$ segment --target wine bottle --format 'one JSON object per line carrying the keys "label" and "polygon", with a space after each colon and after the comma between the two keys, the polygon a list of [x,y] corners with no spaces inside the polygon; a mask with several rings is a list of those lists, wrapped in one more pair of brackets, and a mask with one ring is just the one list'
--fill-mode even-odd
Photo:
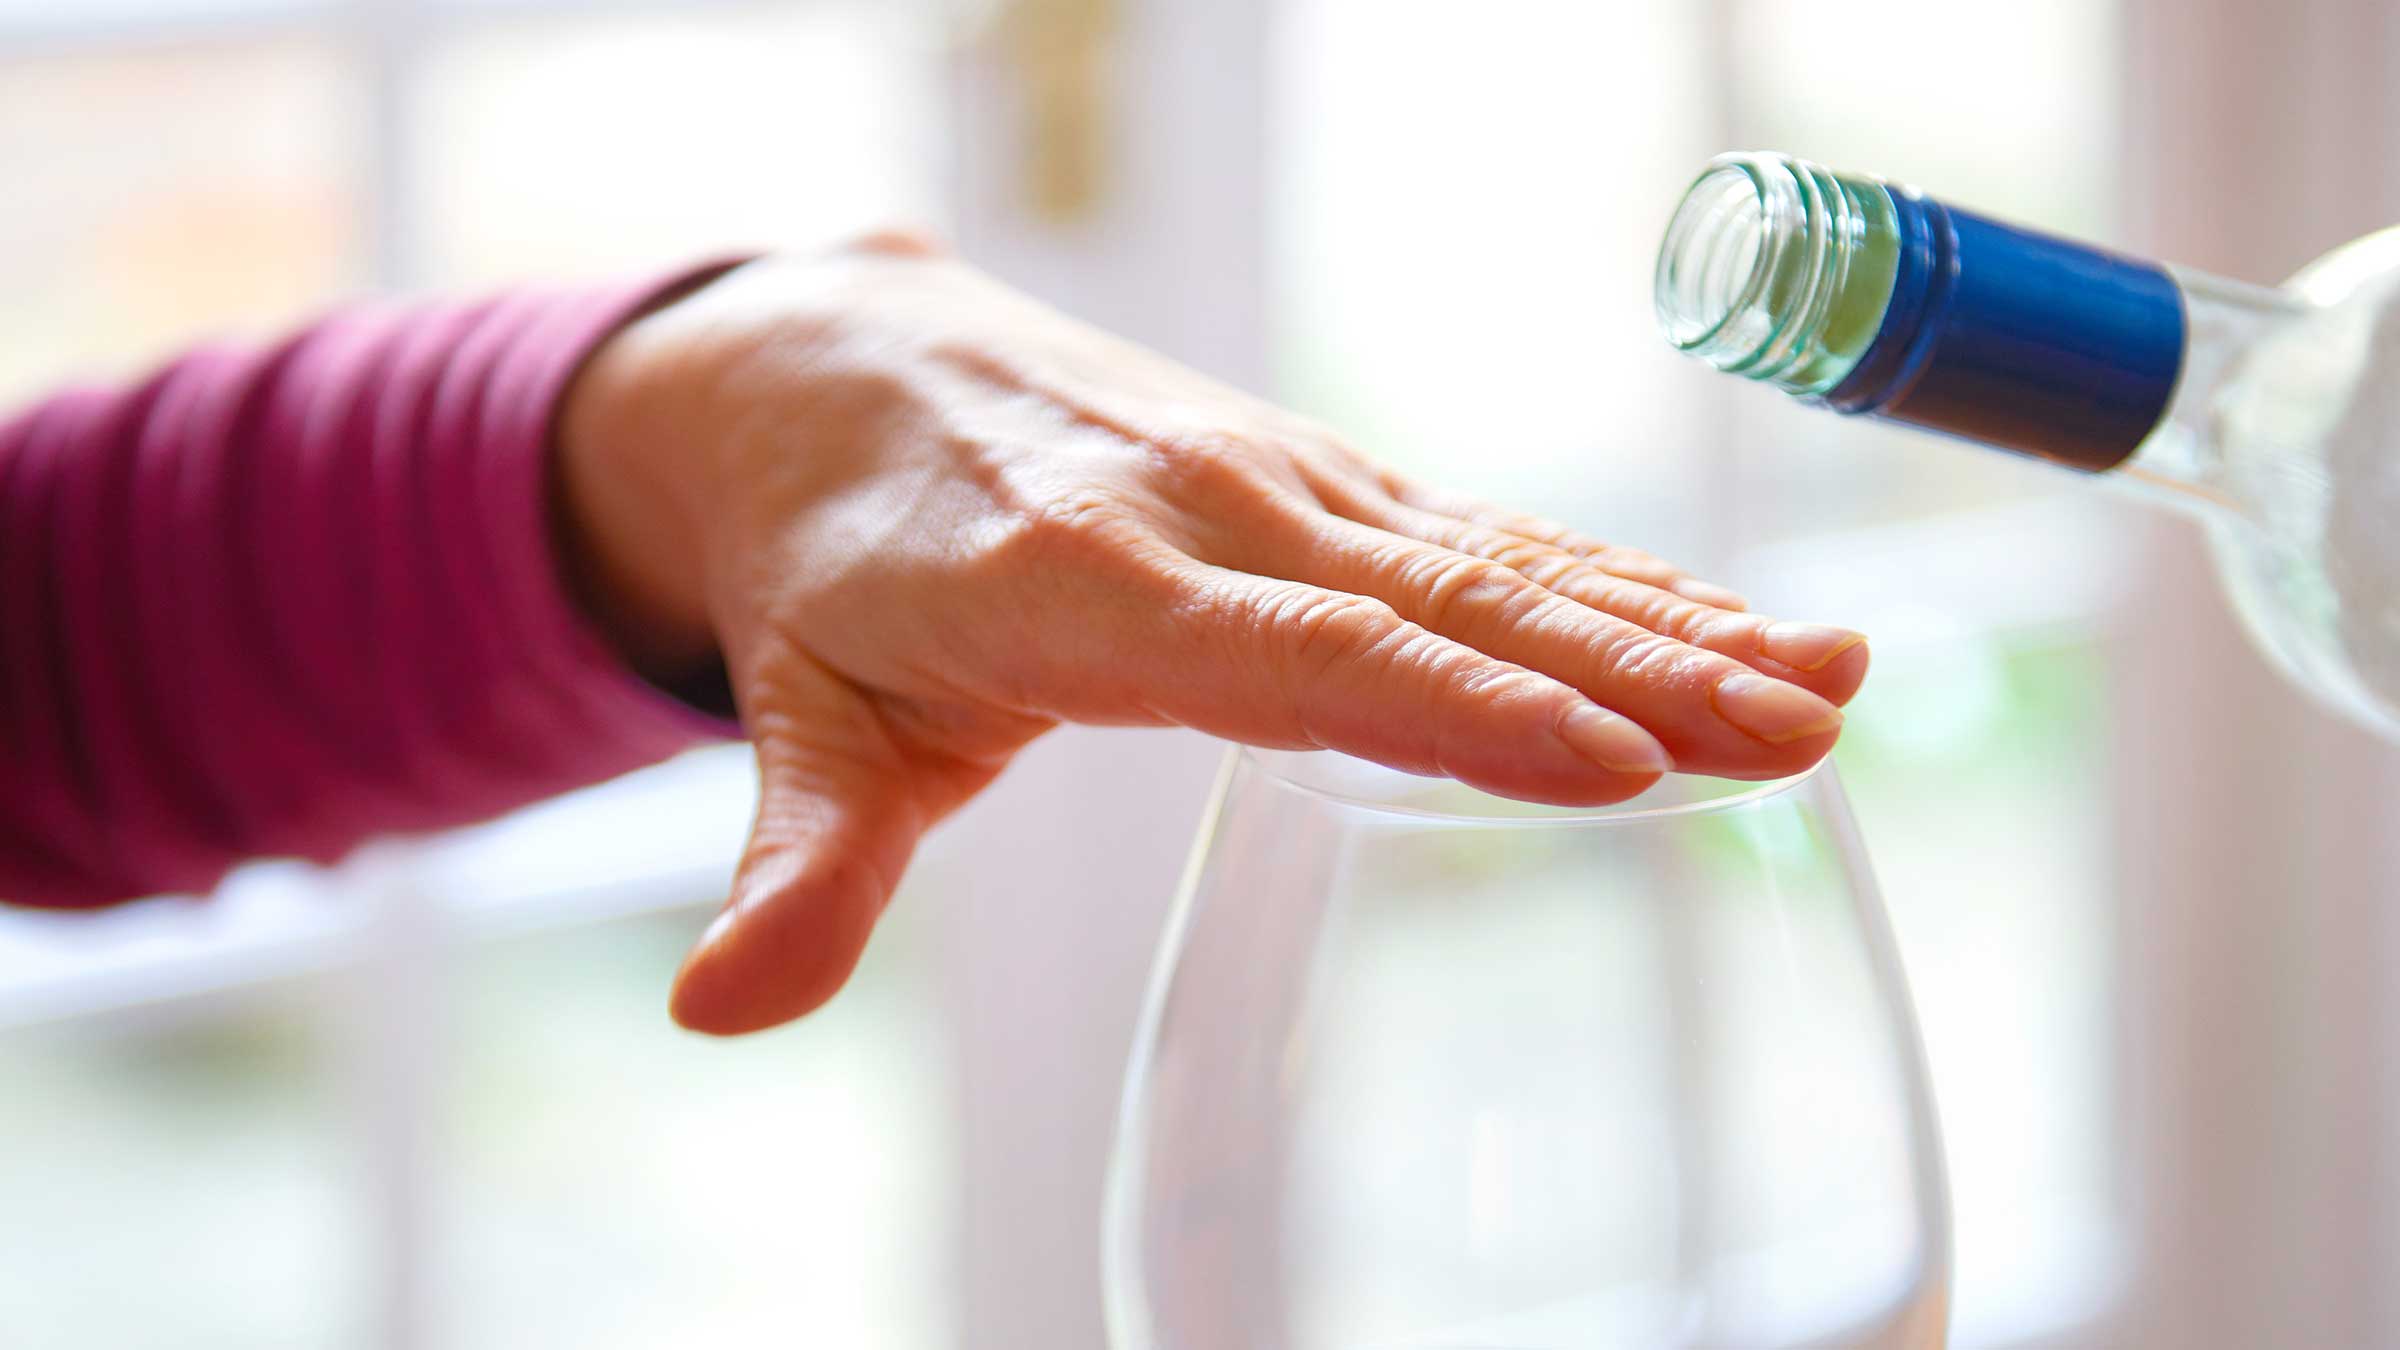
{"label": "wine bottle", "polygon": [[2400,740],[2400,226],[2371,234],[2327,254],[2276,289],[2122,255],[1993,219],[1885,181],[1770,153],[1719,156],[1692,185],[1670,222],[1654,274],[1657,318],[1672,344],[1711,365],[1843,413],[1885,418],[2051,462],[2197,514],[2206,524],[2225,587],[2255,640],[2300,686],[2387,736]]}

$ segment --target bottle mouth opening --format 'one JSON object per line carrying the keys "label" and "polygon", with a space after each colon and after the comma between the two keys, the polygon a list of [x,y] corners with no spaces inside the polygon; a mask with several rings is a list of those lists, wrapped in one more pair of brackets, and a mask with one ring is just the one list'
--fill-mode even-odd
{"label": "bottle mouth opening", "polygon": [[1663,333],[1674,346],[1723,370],[1804,394],[1824,393],[1851,371],[1878,330],[1893,287],[1898,258],[1897,229],[1890,197],[1876,180],[1840,176],[1811,163],[1776,154],[1728,154],[1714,159],[1687,191],[1668,226],[1654,274],[1654,308]]}
{"label": "bottle mouth opening", "polygon": [[1728,324],[1756,309],[1768,273],[1777,202],[1764,190],[1755,171],[1744,162],[1719,160],[1703,173],[1688,191],[1669,224],[1655,273],[1655,306],[1662,330],[1670,342],[1684,351],[1712,348]]}

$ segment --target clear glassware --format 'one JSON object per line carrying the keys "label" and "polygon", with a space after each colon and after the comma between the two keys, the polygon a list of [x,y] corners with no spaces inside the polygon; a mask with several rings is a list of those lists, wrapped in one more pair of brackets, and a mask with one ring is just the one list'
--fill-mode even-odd
{"label": "clear glassware", "polygon": [[1672,776],[1633,802],[1591,811],[1530,806],[1332,756],[1237,750],[1228,760],[1166,935],[1128,1073],[1106,1212],[1105,1282],[1115,1350],[1612,1350],[1616,1347],[1930,1347],[1944,1344],[1950,1259],[1945,1176],[1913,1012],[1857,830],[1832,767],[1760,786]]}

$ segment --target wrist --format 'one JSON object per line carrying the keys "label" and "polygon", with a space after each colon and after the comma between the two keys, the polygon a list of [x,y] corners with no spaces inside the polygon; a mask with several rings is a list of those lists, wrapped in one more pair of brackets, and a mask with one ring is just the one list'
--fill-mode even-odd
{"label": "wrist", "polygon": [[718,645],[708,606],[705,517],[701,505],[705,466],[691,450],[692,425],[675,406],[691,383],[690,358],[661,331],[660,318],[709,279],[668,295],[610,335],[589,357],[564,394],[555,424],[551,482],[553,544],[564,580],[583,613],[639,674],[662,687],[680,690],[705,679],[718,663]]}
{"label": "wrist", "polygon": [[723,646],[750,622],[741,597],[758,594],[758,566],[831,575],[841,559],[812,569],[789,546],[795,524],[876,471],[894,427],[911,420],[925,392],[909,373],[912,346],[871,323],[873,292],[895,280],[890,269],[919,266],[933,254],[910,236],[875,236],[821,259],[761,259],[669,297],[604,341],[569,387],[557,418],[555,497],[559,557],[578,601],[605,635],[646,678],[676,690],[721,672]]}

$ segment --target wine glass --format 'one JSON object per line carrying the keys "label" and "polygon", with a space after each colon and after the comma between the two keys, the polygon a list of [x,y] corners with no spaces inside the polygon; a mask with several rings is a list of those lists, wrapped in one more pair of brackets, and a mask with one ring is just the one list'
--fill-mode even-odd
{"label": "wine glass", "polygon": [[1945,1340],[1949,1267],[1947,1195],[1922,1055],[1900,967],[1845,796],[1831,765],[1762,786],[1672,776],[1630,803],[1593,810],[1531,806],[1329,755],[1236,750],[1227,760],[1164,940],[1125,1086],[1106,1212],[1106,1288],[1115,1350],[1614,1350],[1618,1347],[1939,1347]]}

